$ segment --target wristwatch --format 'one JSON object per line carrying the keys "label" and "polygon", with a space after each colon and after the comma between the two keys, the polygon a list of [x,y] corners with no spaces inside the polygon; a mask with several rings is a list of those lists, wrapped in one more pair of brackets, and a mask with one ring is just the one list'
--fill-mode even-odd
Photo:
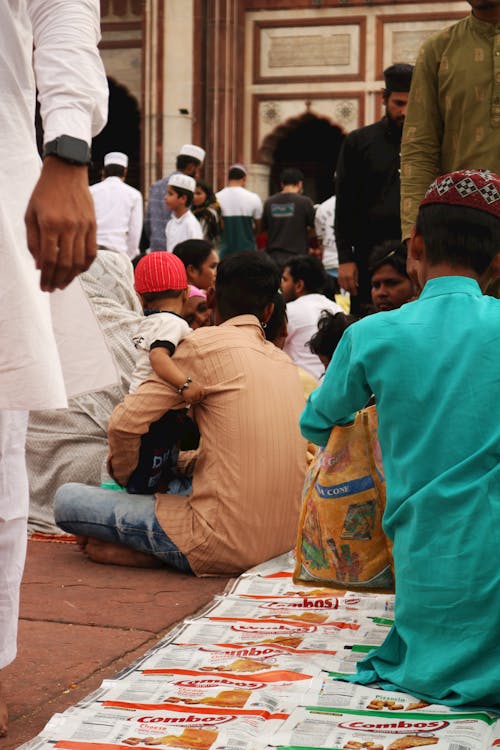
{"label": "wristwatch", "polygon": [[90,148],[85,140],[66,135],[61,135],[55,139],[46,143],[44,147],[43,156],[54,155],[63,160],[71,164],[78,165],[86,165],[90,164],[91,154]]}

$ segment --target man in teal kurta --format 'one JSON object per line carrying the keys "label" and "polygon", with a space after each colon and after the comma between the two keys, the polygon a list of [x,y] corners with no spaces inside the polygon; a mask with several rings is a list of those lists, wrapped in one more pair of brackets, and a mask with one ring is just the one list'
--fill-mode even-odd
{"label": "man in teal kurta", "polygon": [[500,271],[500,177],[487,172],[464,171],[438,178],[421,204],[416,235],[410,249],[423,290],[419,299],[393,311],[380,313],[362,320],[346,330],[320,387],[311,394],[300,422],[303,434],[314,443],[325,446],[333,425],[348,422],[374,393],[378,411],[380,440],[387,483],[387,505],[383,523],[386,534],[392,539],[396,579],[395,623],[384,643],[361,663],[353,680],[365,684],[376,682],[389,689],[401,689],[424,700],[456,706],[469,705],[500,709],[500,301],[482,295],[479,283],[493,270]]}

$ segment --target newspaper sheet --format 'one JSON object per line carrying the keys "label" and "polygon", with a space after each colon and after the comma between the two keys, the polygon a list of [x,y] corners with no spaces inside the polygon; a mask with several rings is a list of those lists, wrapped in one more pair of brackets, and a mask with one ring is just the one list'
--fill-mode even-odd
{"label": "newspaper sheet", "polygon": [[89,750],[97,744],[103,749],[111,746],[123,748],[161,746],[199,750],[210,750],[223,747],[229,750],[252,750],[265,744],[274,731],[286,718],[286,714],[274,714],[263,711],[222,710],[208,707],[189,707],[167,706],[159,710],[139,705],[135,708],[129,707],[108,706],[96,709],[88,708],[72,714],[56,714],[48,723],[42,733],[42,738],[47,741],[47,745],[63,750]]}
{"label": "newspaper sheet", "polygon": [[493,746],[496,736],[495,719],[485,713],[449,713],[375,712],[345,709],[339,710],[316,707],[297,707],[276,732],[269,743],[273,746],[311,748],[336,748],[346,750],[408,750],[433,746],[438,750],[479,750]]}

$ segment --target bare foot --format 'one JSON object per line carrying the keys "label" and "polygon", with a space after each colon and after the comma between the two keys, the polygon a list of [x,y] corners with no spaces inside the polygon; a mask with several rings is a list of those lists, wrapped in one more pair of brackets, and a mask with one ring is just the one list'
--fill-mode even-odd
{"label": "bare foot", "polygon": [[85,553],[87,542],[88,544],[88,536],[80,535],[75,535],[75,540],[80,550]]}
{"label": "bare foot", "polygon": [[8,712],[7,705],[4,698],[1,683],[0,686],[0,737],[4,737],[7,733],[8,719]]}
{"label": "bare foot", "polygon": [[149,568],[159,568],[163,567],[162,561],[150,554],[134,550],[119,544],[107,542],[92,538],[88,538],[84,548],[85,554],[94,562],[132,567]]}

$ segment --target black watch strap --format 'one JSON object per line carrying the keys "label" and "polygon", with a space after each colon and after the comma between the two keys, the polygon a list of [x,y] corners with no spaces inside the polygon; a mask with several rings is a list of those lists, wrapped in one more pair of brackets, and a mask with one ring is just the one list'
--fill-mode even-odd
{"label": "black watch strap", "polygon": [[54,155],[63,160],[71,164],[80,165],[86,165],[90,163],[91,155],[90,148],[85,140],[66,135],[61,135],[55,139],[46,143],[44,147],[43,156]]}

